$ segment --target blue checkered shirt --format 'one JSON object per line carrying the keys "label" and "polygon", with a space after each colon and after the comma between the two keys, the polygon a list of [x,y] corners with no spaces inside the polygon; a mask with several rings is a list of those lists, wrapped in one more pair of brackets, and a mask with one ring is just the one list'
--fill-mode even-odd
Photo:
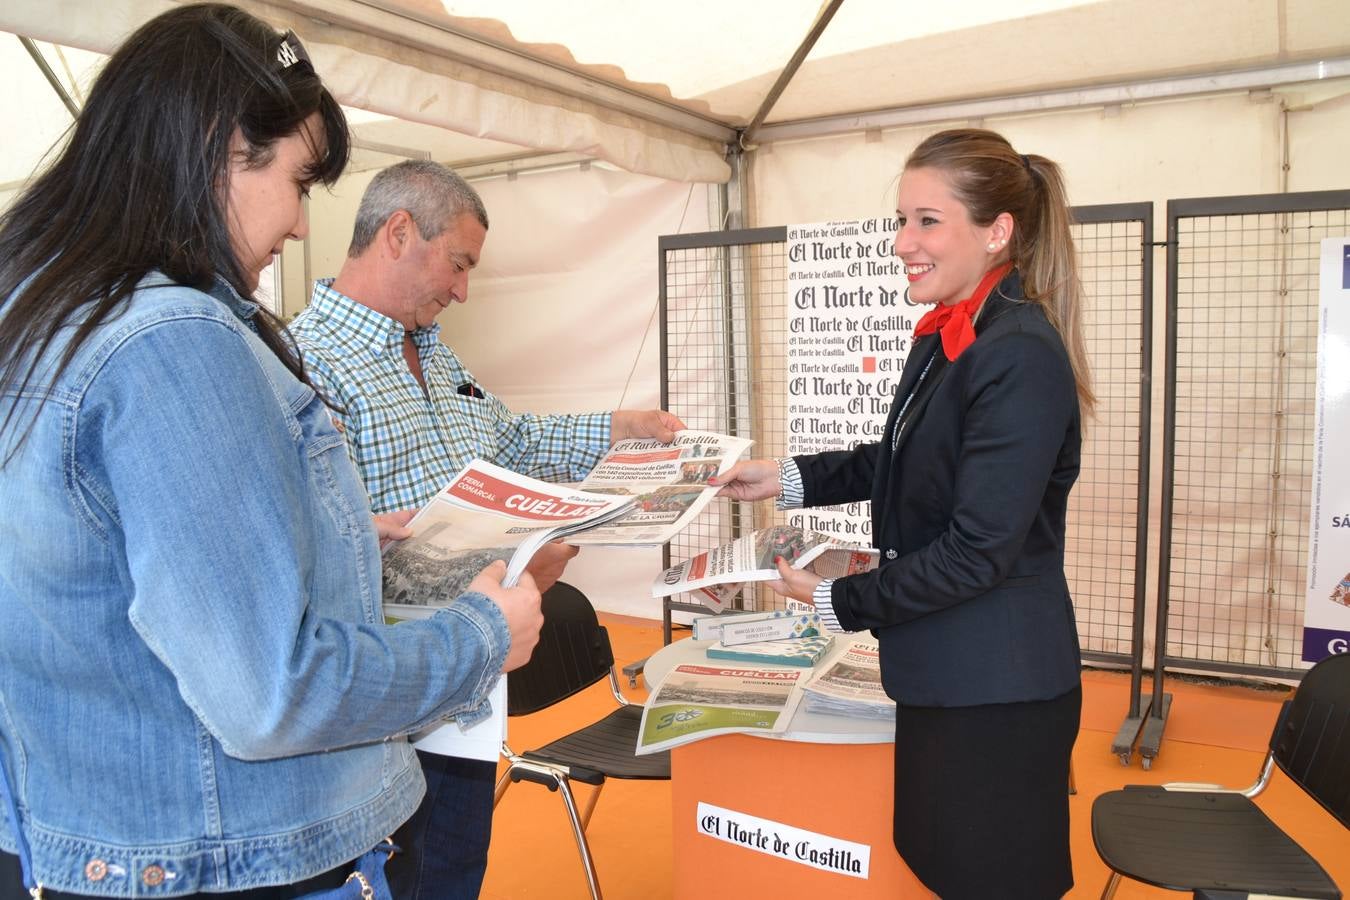
{"label": "blue checkered shirt", "polygon": [[421,507],[471,459],[481,457],[511,470],[549,481],[576,481],[584,478],[610,444],[610,413],[546,416],[513,414],[499,399],[477,387],[483,397],[459,395],[460,385],[478,385],[453,351],[439,340],[439,324],[413,331],[427,389],[425,395],[403,358],[404,326],[331,288],[331,278],[316,282],[309,306],[290,325],[310,377],[339,408],[333,415],[346,437],[349,452],[364,481],[375,513]]}

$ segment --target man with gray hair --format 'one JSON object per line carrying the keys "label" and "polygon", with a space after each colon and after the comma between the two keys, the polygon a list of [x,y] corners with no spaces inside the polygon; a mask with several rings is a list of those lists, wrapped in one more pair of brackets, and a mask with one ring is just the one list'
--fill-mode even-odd
{"label": "man with gray hair", "polygon": [[[651,437],[670,442],[684,423],[662,409],[547,416],[516,414],[478,384],[453,351],[441,341],[436,317],[453,302],[467,301],[469,273],[479,261],[489,220],[479,194],[461,176],[433,161],[407,161],[380,172],[369,185],[360,204],[348,255],[336,279],[316,281],[309,307],[290,326],[310,376],[325,392],[369,493],[374,514],[420,508],[475,456],[546,481],[582,480],[612,442],[631,437]],[[455,758],[438,753],[436,732],[416,744],[429,787],[422,806],[394,837],[403,850],[386,867],[395,896],[437,900],[477,896],[486,867],[496,763]],[[576,549],[552,544],[529,566],[542,592],[555,581]]]}

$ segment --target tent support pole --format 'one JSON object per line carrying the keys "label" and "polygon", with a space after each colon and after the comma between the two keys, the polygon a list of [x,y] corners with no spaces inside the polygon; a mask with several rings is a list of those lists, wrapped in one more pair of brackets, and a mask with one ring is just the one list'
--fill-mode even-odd
{"label": "tent support pole", "polygon": [[59,79],[50,67],[41,52],[30,37],[18,36],[19,40],[30,55],[46,79],[68,110],[73,118],[78,118],[80,110],[78,106],[65,89]]}
{"label": "tent support pole", "polygon": [[770,89],[751,122],[741,133],[738,146],[743,149],[751,149],[755,135],[787,86],[798,70],[836,12],[844,0],[830,0],[821,10],[812,26]]}

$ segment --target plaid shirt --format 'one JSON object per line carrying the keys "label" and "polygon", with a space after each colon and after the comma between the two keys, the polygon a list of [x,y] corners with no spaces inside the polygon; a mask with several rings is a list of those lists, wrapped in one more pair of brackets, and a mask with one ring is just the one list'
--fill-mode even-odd
{"label": "plaid shirt", "polygon": [[513,414],[498,398],[477,388],[478,396],[463,396],[456,389],[477,384],[453,351],[439,340],[439,324],[413,331],[427,388],[425,395],[403,358],[404,326],[331,288],[331,278],[316,282],[309,307],[294,320],[290,330],[302,354],[309,376],[340,409],[333,416],[346,437],[349,452],[364,481],[375,513],[421,507],[475,456],[518,472],[548,481],[576,481],[584,478],[609,445],[610,413],[546,416]]}

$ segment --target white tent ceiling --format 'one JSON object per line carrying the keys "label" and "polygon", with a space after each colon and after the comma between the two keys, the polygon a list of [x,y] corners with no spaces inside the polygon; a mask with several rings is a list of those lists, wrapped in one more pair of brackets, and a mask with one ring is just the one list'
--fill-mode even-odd
{"label": "white tent ceiling", "polygon": [[[242,0],[241,6],[302,35],[325,78],[345,104],[374,113],[354,118],[364,150],[357,167],[378,166],[409,152],[455,163],[544,152],[574,154],[675,180],[720,181],[729,177],[724,148],[749,123],[823,7],[817,0],[684,0],[677,4],[642,0],[329,0]],[[973,0],[946,4],[845,0],[766,118],[765,140],[788,135],[793,123],[832,117],[855,129],[877,125],[876,112],[1070,90],[1085,103],[1094,98],[1086,89],[1112,84],[1128,103],[1133,85],[1186,76],[1192,90],[1223,90],[1226,75],[1260,70],[1240,84],[1248,88],[1281,78],[1326,77],[1350,73],[1350,10],[1344,0]],[[63,45],[44,49],[50,65],[78,98],[91,65],[139,23],[174,4],[169,0],[9,0],[0,11],[0,29]],[[0,186],[23,179],[70,119],[17,40],[0,47],[0,70],[13,88],[0,101],[10,135],[0,155]]]}

